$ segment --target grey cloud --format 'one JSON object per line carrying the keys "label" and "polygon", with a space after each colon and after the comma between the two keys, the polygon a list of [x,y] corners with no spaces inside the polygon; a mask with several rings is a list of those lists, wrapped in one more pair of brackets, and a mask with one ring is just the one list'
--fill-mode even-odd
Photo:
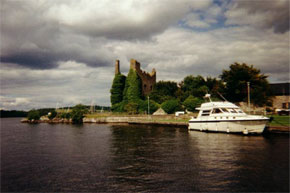
{"label": "grey cloud", "polygon": [[[253,26],[264,28],[273,28],[275,32],[280,33],[284,33],[289,31],[289,0],[269,0],[261,1],[239,0],[235,0],[231,5],[227,13],[226,12],[227,20],[227,24],[249,24]],[[244,11],[244,15],[238,15],[238,17],[235,17],[236,13]]]}
{"label": "grey cloud", "polygon": [[212,4],[212,0],[200,1],[183,0],[178,2],[165,0],[161,1],[156,1],[154,5],[145,1],[132,2],[130,1],[103,1],[93,2],[86,0],[77,2],[71,0],[59,2],[60,1],[15,1],[3,0],[1,10],[1,61],[8,63],[16,63],[22,66],[34,69],[48,69],[57,67],[57,62],[62,61],[72,60],[96,67],[109,65],[117,56],[106,47],[107,42],[118,40],[131,41],[150,40],[151,37],[164,31],[171,25],[176,24],[188,11],[205,9]]}

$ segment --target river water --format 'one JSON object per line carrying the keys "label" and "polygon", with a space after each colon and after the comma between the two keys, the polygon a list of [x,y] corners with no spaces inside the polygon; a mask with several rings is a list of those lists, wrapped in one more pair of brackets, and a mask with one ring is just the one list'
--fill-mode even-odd
{"label": "river water", "polygon": [[248,136],[190,131],[184,128],[134,125],[117,125],[95,124],[74,125],[68,124],[30,124],[20,123],[20,119],[14,118],[1,119],[1,192],[106,192],[110,191],[117,192],[197,192],[201,191],[222,192],[289,192],[289,136],[275,134],[264,136]]}

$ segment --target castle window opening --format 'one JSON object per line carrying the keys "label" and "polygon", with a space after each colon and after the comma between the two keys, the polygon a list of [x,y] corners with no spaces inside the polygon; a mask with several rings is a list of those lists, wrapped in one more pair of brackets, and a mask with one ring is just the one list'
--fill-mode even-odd
{"label": "castle window opening", "polygon": [[147,85],[145,83],[144,85],[144,89],[146,89]]}

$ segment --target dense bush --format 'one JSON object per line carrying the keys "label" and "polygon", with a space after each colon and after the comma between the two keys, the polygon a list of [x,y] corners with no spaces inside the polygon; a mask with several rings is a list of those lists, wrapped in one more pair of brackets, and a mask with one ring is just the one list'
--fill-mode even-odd
{"label": "dense bush", "polygon": [[114,79],[113,81],[111,91],[110,89],[111,95],[111,104],[112,106],[118,103],[122,102],[123,98],[123,93],[125,85],[126,80],[126,76],[125,76],[121,74],[117,74]]}
{"label": "dense bush", "polygon": [[66,119],[70,119],[71,117],[71,113],[69,112],[61,112],[63,113],[58,113],[57,117],[59,118]]}
{"label": "dense bush", "polygon": [[180,104],[179,100],[175,99],[171,99],[171,100],[166,101],[161,104],[161,107],[166,113],[171,114],[179,110],[182,110],[182,108]]}
{"label": "dense bush", "polygon": [[191,94],[183,103],[184,106],[187,110],[192,112],[195,111],[195,108],[200,106],[203,101],[202,99],[195,97],[194,98]]}
{"label": "dense bush", "polygon": [[76,105],[75,107],[73,107],[71,115],[72,121],[75,124],[79,124],[83,122],[84,114],[88,113],[88,111],[87,107],[81,104]]}
{"label": "dense bush", "polygon": [[135,102],[131,102],[125,105],[125,111],[129,114],[137,114],[138,112],[138,110],[139,104]]}
{"label": "dense bush", "polygon": [[40,115],[39,111],[35,110],[31,110],[29,111],[27,116],[28,120],[39,120],[40,119]]}
{"label": "dense bush", "polygon": [[[141,100],[138,102],[139,106],[138,112],[141,113],[148,113],[148,100]],[[153,100],[150,100],[149,103],[149,111],[150,111],[149,113],[151,114],[155,112],[160,106],[160,105]]]}

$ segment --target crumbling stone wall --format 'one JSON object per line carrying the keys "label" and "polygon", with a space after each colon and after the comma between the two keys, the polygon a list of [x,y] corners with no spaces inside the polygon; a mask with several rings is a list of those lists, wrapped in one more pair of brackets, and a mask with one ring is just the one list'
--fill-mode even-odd
{"label": "crumbling stone wall", "polygon": [[[135,70],[141,79],[142,81],[142,93],[144,96],[150,94],[156,82],[156,70],[153,68],[151,73],[146,72],[141,70],[140,65],[140,63],[134,59],[131,59],[130,62],[130,69],[131,69]],[[119,60],[116,60],[115,65],[115,74],[120,74],[120,64]]]}
{"label": "crumbling stone wall", "polygon": [[150,94],[156,82],[156,70],[153,68],[151,73],[146,72],[141,70],[140,65],[140,63],[134,59],[131,59],[130,62],[130,68],[136,71],[140,78],[141,78],[142,82],[142,93],[144,96]]}

